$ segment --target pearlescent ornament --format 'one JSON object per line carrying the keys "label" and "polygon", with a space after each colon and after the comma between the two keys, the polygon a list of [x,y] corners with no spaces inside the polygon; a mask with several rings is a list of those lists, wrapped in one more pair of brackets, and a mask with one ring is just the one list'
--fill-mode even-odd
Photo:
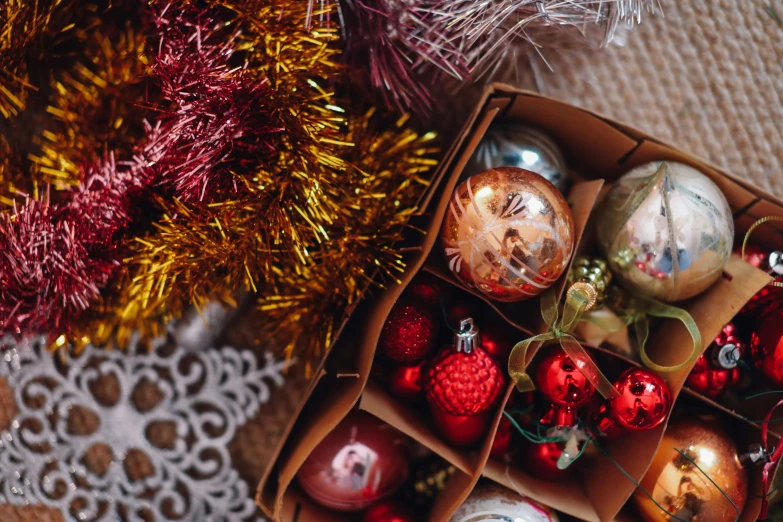
{"label": "pearlescent ornament", "polygon": [[496,484],[479,484],[448,521],[451,522],[560,522],[555,512],[548,508],[519,495],[512,491]]}
{"label": "pearlescent ornament", "polygon": [[613,273],[625,288],[648,297],[670,302],[679,301],[693,296],[705,290],[719,278],[730,256],[734,237],[734,227],[731,210],[725,197],[720,190],[707,176],[687,165],[670,162],[653,162],[638,167],[625,174],[613,185],[599,211],[597,222],[598,240]]}
{"label": "pearlescent ornament", "polygon": [[477,147],[465,168],[465,174],[471,176],[486,170],[501,166],[521,168],[541,175],[562,192],[566,191],[568,184],[565,160],[557,144],[545,133],[535,128],[517,124],[498,124],[491,127]]}
{"label": "pearlescent ornament", "polygon": [[512,167],[498,167],[470,177],[458,186],[454,192],[440,234],[449,268],[462,283],[477,290],[498,301],[520,301],[540,294],[552,285],[565,270],[574,246],[574,225],[570,209],[564,197],[550,182],[535,173]]}
{"label": "pearlescent ornament", "polygon": [[[670,423],[649,469],[640,484],[660,506],[664,506],[668,513],[661,510],[641,489],[637,489],[633,497],[642,518],[645,522],[683,521],[690,522],[734,522],[743,510],[748,497],[748,471],[741,465],[736,445],[722,430],[715,419],[694,418]],[[679,453],[675,449],[682,451],[688,458]]]}

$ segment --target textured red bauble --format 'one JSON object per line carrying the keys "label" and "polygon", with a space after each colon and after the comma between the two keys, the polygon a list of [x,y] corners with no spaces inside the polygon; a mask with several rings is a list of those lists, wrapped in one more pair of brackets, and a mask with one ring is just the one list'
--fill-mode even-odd
{"label": "textured red bauble", "polygon": [[386,356],[395,361],[408,364],[413,363],[421,359],[433,348],[437,334],[437,316],[425,301],[418,301],[403,297],[395,304],[388,317],[381,332],[378,347]]}
{"label": "textured red bauble", "polygon": [[367,413],[355,410],[349,414],[310,454],[297,474],[297,480],[303,491],[320,504],[339,511],[355,511],[364,509],[375,502],[394,493],[405,480],[408,473],[409,453],[409,440],[395,429]]}
{"label": "textured red bauble", "polygon": [[781,307],[767,314],[758,321],[751,337],[751,354],[755,365],[770,383],[779,388],[783,388],[783,305]]}
{"label": "textured red bauble", "polygon": [[532,476],[546,480],[561,480],[569,474],[569,469],[559,469],[557,465],[558,460],[564,449],[564,443],[546,442],[541,444],[530,443],[526,443],[520,455],[520,463],[525,471],[527,471]]}
{"label": "textured red bauble", "polygon": [[415,522],[416,519],[411,511],[397,502],[385,500],[375,504],[366,511],[363,518],[363,522]]}
{"label": "textured red bauble", "polygon": [[467,447],[472,446],[480,442],[486,434],[489,426],[490,418],[490,411],[485,411],[475,415],[453,415],[433,407],[430,412],[434,424],[440,436],[453,446],[460,447]]}
{"label": "textured red bauble", "polygon": [[501,419],[490,450],[490,456],[501,461],[508,452],[510,448],[512,439],[512,430],[513,426],[510,420],[504,415]]}
{"label": "textured red bauble", "polygon": [[687,379],[686,383],[691,389],[711,398],[716,398],[727,388],[739,384],[741,377],[738,361],[744,356],[746,349],[744,342],[738,336],[738,328],[732,323],[728,323],[704,353],[700,355]]}
{"label": "textured red bauble", "polygon": [[640,368],[631,368],[622,373],[615,383],[615,388],[620,392],[620,396],[607,400],[607,409],[610,416],[621,428],[632,431],[642,431],[652,429],[663,422],[671,407],[671,395],[665,381],[656,374],[648,370]]}
{"label": "textured red bauble", "polygon": [[387,384],[390,392],[397,397],[404,400],[409,401],[415,400],[422,396],[424,388],[424,372],[423,367],[427,364],[424,360],[409,366],[403,365],[395,365],[390,371]]}
{"label": "textured red bauble", "polygon": [[536,370],[536,383],[539,390],[545,399],[552,404],[549,410],[542,419],[541,423],[559,426],[574,426],[577,422],[577,410],[589,402],[595,390],[592,385],[567,354],[558,346],[547,348]]}
{"label": "textured red bauble", "polygon": [[429,366],[427,381],[425,386],[427,399],[431,406],[451,415],[476,415],[487,410],[495,403],[504,387],[505,379],[502,369],[482,348],[475,348],[469,353],[455,351],[452,346],[443,349],[432,361]]}

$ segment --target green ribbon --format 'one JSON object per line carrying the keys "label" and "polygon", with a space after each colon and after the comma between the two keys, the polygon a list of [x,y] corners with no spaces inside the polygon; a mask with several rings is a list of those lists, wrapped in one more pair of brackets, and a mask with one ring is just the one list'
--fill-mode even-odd
{"label": "green ribbon", "polygon": [[[637,297],[621,291],[618,287],[612,287],[608,306],[621,316],[625,326],[633,324],[639,346],[641,363],[648,368],[658,372],[670,372],[679,370],[688,366],[698,357],[702,349],[702,343],[700,331],[691,315],[684,309],[649,298]],[[693,341],[693,347],[687,359],[675,365],[660,365],[651,360],[646,351],[646,345],[649,335],[649,322],[648,317],[668,318],[680,320],[688,331]],[[606,329],[611,332],[618,330]],[[610,327],[616,327],[615,323]]]}
{"label": "green ribbon", "polygon": [[542,295],[540,300],[542,316],[548,327],[547,331],[519,342],[514,347],[509,357],[508,368],[509,374],[520,392],[527,392],[535,389],[535,385],[527,372],[528,352],[533,343],[555,340],[559,342],[560,346],[600,394],[606,398],[611,398],[619,396],[619,392],[604,375],[593,360],[582,346],[569,332],[575,327],[588,303],[588,297],[580,292],[569,292],[565,304],[562,318],[559,317],[559,309],[555,292],[551,289]]}

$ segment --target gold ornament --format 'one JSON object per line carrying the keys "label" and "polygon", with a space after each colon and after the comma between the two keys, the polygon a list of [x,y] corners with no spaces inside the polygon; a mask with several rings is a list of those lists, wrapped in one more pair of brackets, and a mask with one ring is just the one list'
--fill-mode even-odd
{"label": "gold ornament", "polygon": [[602,259],[585,256],[579,256],[574,261],[568,275],[569,295],[573,292],[580,292],[587,296],[589,302],[583,311],[589,311],[602,305],[605,301],[607,290],[612,279],[612,275],[608,268],[607,263]]}
{"label": "gold ornament", "polygon": [[[747,500],[748,480],[746,470],[741,466],[736,445],[720,428],[715,421],[704,419],[693,419],[670,423],[651,466],[640,485],[669,513],[664,512],[639,489],[634,494],[634,500],[645,522],[684,520],[688,522],[733,522],[737,517],[737,511],[721,490],[732,500],[741,513]],[[687,455],[693,462],[684,457],[675,448]],[[720,486],[719,490],[711,481]]]}
{"label": "gold ornament", "polygon": [[470,177],[458,186],[454,193],[440,233],[449,268],[464,285],[478,289],[492,299],[503,301],[519,301],[538,295],[551,286],[565,270],[574,246],[574,227],[571,212],[564,197],[550,182],[535,173],[514,167],[498,167]]}
{"label": "gold ornament", "polygon": [[731,210],[722,192],[708,177],[692,167],[680,163],[653,162],[633,169],[618,180],[611,189],[599,212],[597,223],[598,240],[613,273],[625,288],[644,296],[670,302],[686,299],[703,291],[719,278],[730,256],[734,237],[734,227]]}

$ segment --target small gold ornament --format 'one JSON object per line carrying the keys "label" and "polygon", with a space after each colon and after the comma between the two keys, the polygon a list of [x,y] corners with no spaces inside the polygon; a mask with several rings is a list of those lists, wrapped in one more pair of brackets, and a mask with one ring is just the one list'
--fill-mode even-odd
{"label": "small gold ornament", "polygon": [[538,295],[551,286],[565,270],[574,246],[574,226],[570,209],[564,197],[549,181],[534,173],[514,167],[498,167],[470,177],[458,186],[454,192],[440,233],[449,268],[463,284],[477,289],[491,298],[500,301],[519,301]]}
{"label": "small gold ornament", "polygon": [[[638,488],[634,494],[634,500],[645,522],[657,522],[683,520],[690,522],[734,522],[737,518],[737,511],[721,490],[732,500],[741,514],[747,500],[748,490],[748,479],[746,470],[741,465],[736,445],[722,430],[715,421],[707,419],[689,419],[671,423],[667,429],[652,464],[641,482],[642,486],[667,513],[662,510]],[[677,452],[675,448],[683,452],[688,458]],[[720,491],[712,482],[720,486]]]}
{"label": "small gold ornament", "polygon": [[584,256],[579,256],[573,261],[568,277],[569,295],[573,292],[578,292],[582,293],[588,297],[588,304],[583,311],[589,311],[595,308],[602,306],[605,300],[607,289],[612,279],[612,275],[608,268],[607,264],[603,259]]}
{"label": "small gold ornament", "polygon": [[734,237],[734,226],[731,210],[725,197],[717,186],[706,176],[692,167],[678,163],[654,162],[637,167],[620,178],[611,189],[599,212],[597,223],[598,242],[614,274],[626,289],[644,296],[670,302],[686,299],[704,291],[719,278],[730,256]]}

